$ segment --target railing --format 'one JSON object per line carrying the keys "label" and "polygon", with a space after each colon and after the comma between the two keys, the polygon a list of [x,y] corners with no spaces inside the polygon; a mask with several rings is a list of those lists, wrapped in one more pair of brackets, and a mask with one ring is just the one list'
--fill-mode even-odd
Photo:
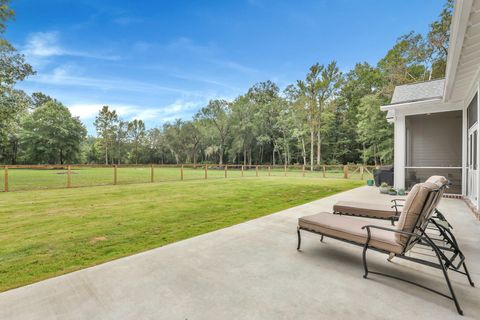
{"label": "railing", "polygon": [[92,186],[175,181],[229,178],[256,177],[301,177],[354,179],[359,180],[372,179],[374,166],[352,165],[325,165],[315,166],[313,171],[308,166],[296,165],[244,165],[194,164],[164,165],[150,165],[8,165],[4,166],[4,191],[36,190],[41,189],[83,187]]}

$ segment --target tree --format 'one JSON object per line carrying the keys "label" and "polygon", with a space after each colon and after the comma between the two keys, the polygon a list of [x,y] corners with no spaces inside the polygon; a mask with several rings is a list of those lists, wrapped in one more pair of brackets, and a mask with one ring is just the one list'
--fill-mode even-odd
{"label": "tree", "polygon": [[12,90],[5,90],[0,97],[0,161],[6,163],[15,164],[20,150],[19,147],[19,136],[21,129],[21,125],[22,119],[28,115],[28,111],[31,105],[31,100],[26,93],[20,90],[10,89]]}
{"label": "tree", "polygon": [[8,6],[9,0],[0,0],[0,33],[1,33],[5,32],[6,26],[6,22],[14,17],[15,14],[13,10]]}
{"label": "tree", "polygon": [[49,96],[41,92],[35,92],[33,93],[32,94],[32,103],[34,108],[40,107],[41,106],[45,104],[46,102],[51,101],[56,101],[56,100]]}
{"label": "tree", "polygon": [[127,161],[127,157],[129,150],[128,140],[129,130],[128,132],[129,122],[127,121],[123,121],[119,118],[113,128],[113,140],[111,153],[112,155],[112,163],[120,164]]}
{"label": "tree", "polygon": [[100,139],[101,146],[104,152],[105,162],[108,166],[109,160],[110,150],[112,147],[114,141],[116,125],[117,125],[119,120],[117,114],[115,110],[110,111],[108,106],[103,106],[96,118],[94,124],[96,128],[97,133]]}
{"label": "tree", "polygon": [[253,120],[254,128],[253,133],[256,138],[256,143],[259,148],[257,162],[264,163],[264,154],[270,148],[272,156],[272,164],[275,165],[276,161],[275,154],[280,152],[277,139],[276,139],[279,132],[275,125],[277,123],[279,116],[281,107],[279,93],[279,89],[277,85],[271,81],[267,81],[263,82],[260,82],[251,87],[246,94],[248,101],[253,105],[251,112],[253,116]]}
{"label": "tree", "polygon": [[14,85],[19,81],[23,80],[34,72],[31,66],[25,62],[24,56],[18,53],[16,49],[6,40],[3,37],[6,27],[6,22],[14,17],[14,12],[8,5],[9,1],[4,0],[0,0],[0,148],[1,152],[0,157],[0,161],[8,163],[15,163],[18,151],[18,136],[20,119],[25,116],[30,105],[31,101],[23,91],[14,89]]}
{"label": "tree", "polygon": [[207,106],[201,109],[199,113],[197,113],[196,117],[197,119],[213,125],[216,130],[217,134],[217,139],[219,150],[219,164],[223,164],[225,147],[226,143],[230,130],[230,104],[225,100],[211,100]]}
{"label": "tree", "polygon": [[[254,125],[255,127],[254,118],[256,107],[252,100],[246,95],[241,95],[235,99],[231,105],[232,115],[231,113],[231,118],[233,137],[232,145],[231,148],[233,153],[242,153],[243,164],[246,165],[248,161],[251,165],[251,156],[255,141],[254,132]],[[250,160],[247,160],[250,155]]]}
{"label": "tree", "polygon": [[297,85],[299,89],[299,96],[305,97],[302,100],[306,103],[306,108],[308,116],[308,120],[310,131],[310,168],[313,172],[314,158],[315,134],[317,139],[317,165],[319,165],[321,160],[321,125],[322,113],[326,102],[332,98],[341,85],[341,80],[342,76],[334,60],[326,66],[317,63],[312,66],[305,80],[298,80]]}
{"label": "tree", "polygon": [[393,48],[388,51],[384,58],[379,61],[377,65],[385,80],[383,85],[381,94],[385,99],[389,99],[393,93],[395,86],[403,84],[427,80],[429,76],[427,65],[428,54],[427,45],[422,35],[414,32],[411,32],[407,34],[399,37]]}
{"label": "tree", "polygon": [[389,162],[393,160],[393,134],[392,125],[387,122],[385,115],[385,113],[380,110],[382,99],[377,95],[367,95],[361,99],[358,116],[358,130],[360,142],[364,145],[363,155],[363,162],[366,163],[369,158],[373,158],[375,165]]}
{"label": "tree", "polygon": [[132,153],[135,164],[137,164],[140,156],[140,152],[144,142],[145,136],[145,125],[143,121],[136,119],[128,123],[128,135],[130,142],[132,146]]}
{"label": "tree", "polygon": [[21,139],[21,144],[25,151],[26,155],[26,159],[28,163],[46,163],[53,164],[58,163],[62,164],[72,162],[78,162],[81,149],[81,145],[86,136],[86,129],[77,117],[72,117],[69,109],[57,102],[50,101],[38,108],[31,114],[24,119]]}
{"label": "tree", "polygon": [[184,123],[181,129],[181,139],[185,145],[185,149],[188,151],[186,163],[192,161],[195,166],[197,162],[198,149],[202,140],[202,134],[198,127],[198,122],[193,121],[189,121]]}
{"label": "tree", "polygon": [[447,0],[439,16],[439,18],[430,25],[430,29],[428,35],[428,43],[430,52],[431,66],[431,78],[441,78],[445,76],[446,63],[448,52],[448,48],[450,33],[450,27],[453,13],[454,1],[452,0]]}

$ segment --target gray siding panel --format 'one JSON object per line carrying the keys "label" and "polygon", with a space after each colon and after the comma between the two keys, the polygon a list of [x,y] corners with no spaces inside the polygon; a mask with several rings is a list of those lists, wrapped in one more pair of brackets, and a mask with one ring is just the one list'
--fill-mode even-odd
{"label": "gray siding panel", "polygon": [[462,111],[454,111],[450,112],[435,113],[428,115],[406,116],[407,136],[407,150],[406,167],[462,167]]}

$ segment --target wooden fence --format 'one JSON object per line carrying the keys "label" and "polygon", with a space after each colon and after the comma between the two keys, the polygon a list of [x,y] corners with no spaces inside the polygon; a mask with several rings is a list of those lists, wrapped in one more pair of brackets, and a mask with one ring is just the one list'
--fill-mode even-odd
{"label": "wooden fence", "polygon": [[[151,183],[164,181],[220,178],[272,176],[295,176],[325,178],[336,178],[364,180],[373,178],[374,166],[354,165],[325,165],[315,166],[313,171],[308,166],[298,165],[236,165],[202,164],[160,165],[150,165],[8,165],[4,166],[4,191],[29,190],[51,188],[65,188],[102,185],[112,185],[134,183]],[[46,175],[47,171],[56,175]],[[83,174],[78,177],[79,172]]]}

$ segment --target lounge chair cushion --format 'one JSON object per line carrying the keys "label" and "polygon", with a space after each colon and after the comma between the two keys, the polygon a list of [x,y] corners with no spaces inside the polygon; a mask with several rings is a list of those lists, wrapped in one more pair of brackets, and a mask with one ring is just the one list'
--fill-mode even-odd
{"label": "lounge chair cushion", "polygon": [[333,210],[336,213],[340,213],[344,214],[375,218],[386,219],[390,218],[396,215],[396,212],[395,208],[392,208],[392,205],[380,203],[367,203],[363,202],[343,201],[339,201],[334,205]]}
{"label": "lounge chair cushion", "polygon": [[[366,229],[362,230],[362,226],[374,224],[368,221],[351,217],[336,215],[332,215],[331,213],[323,212],[317,214],[303,217],[299,219],[299,227],[318,233],[340,239],[351,241],[360,244],[365,244],[368,235]],[[370,245],[373,247],[395,253],[402,253],[404,247],[396,241],[394,232],[375,229],[371,229],[372,233],[371,236]]]}
{"label": "lounge chair cushion", "polygon": [[[419,219],[425,220],[429,218],[431,211],[434,209],[433,204],[434,202],[438,203],[434,197],[436,194],[431,193],[432,190],[438,189],[437,184],[426,182],[414,185],[410,192],[409,192],[397,225],[397,229],[402,231],[411,233],[415,231],[414,229],[416,225],[422,225],[424,221],[419,221]],[[404,246],[408,243],[409,236],[404,235],[397,233],[395,236],[397,242]]]}
{"label": "lounge chair cushion", "polygon": [[431,183],[435,184],[438,187],[436,188],[440,188],[442,187],[448,183],[448,180],[443,176],[435,175],[430,177],[424,182]]}

